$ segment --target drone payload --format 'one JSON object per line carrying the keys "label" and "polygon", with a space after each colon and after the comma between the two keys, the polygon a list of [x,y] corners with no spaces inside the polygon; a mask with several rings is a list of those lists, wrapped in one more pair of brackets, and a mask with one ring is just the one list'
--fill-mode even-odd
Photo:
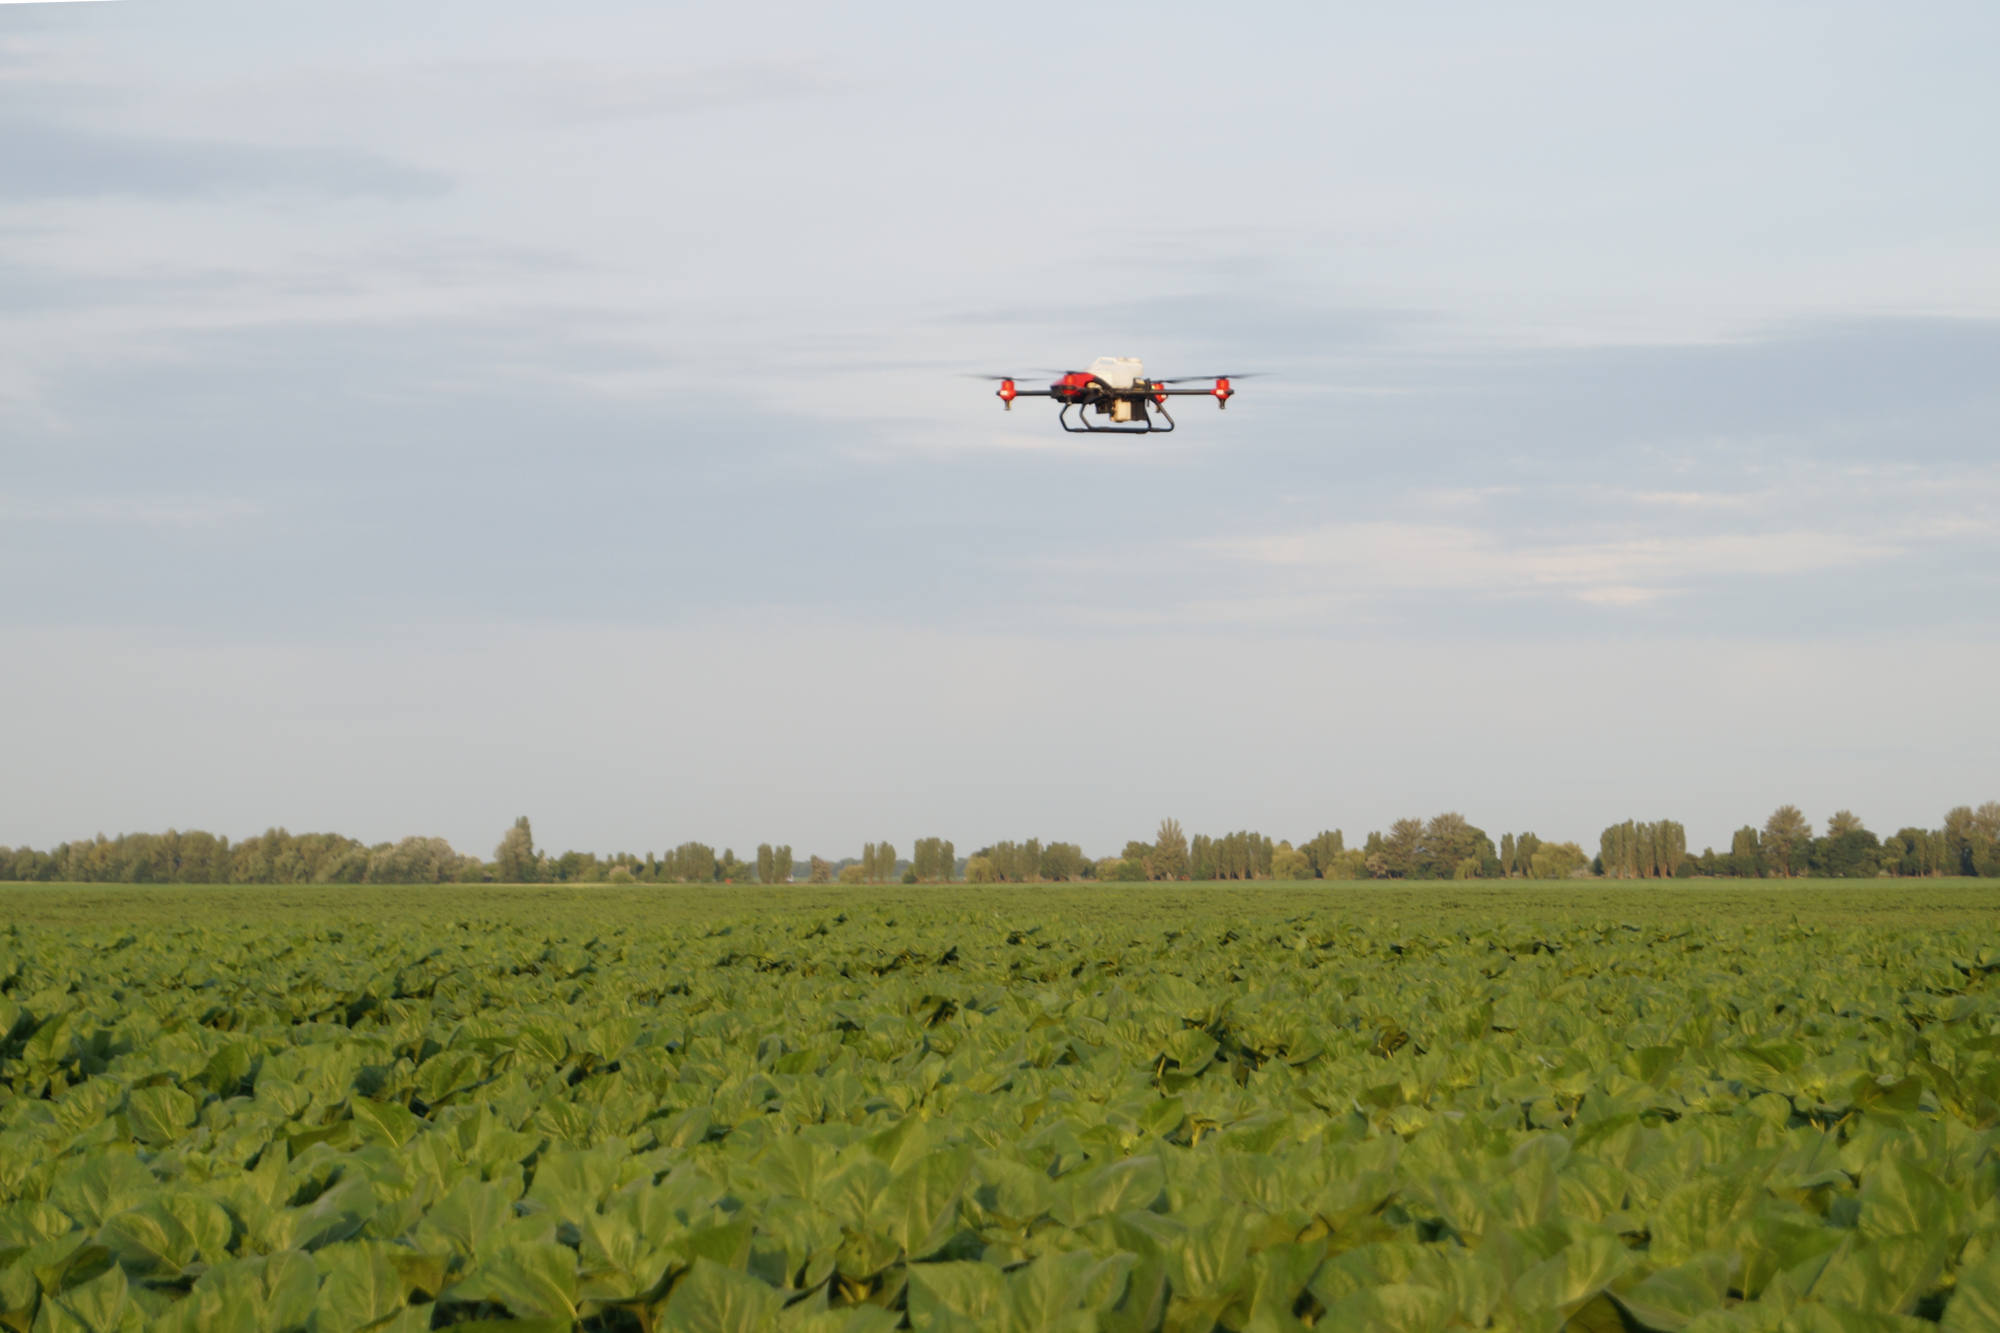
{"label": "drone payload", "polygon": [[[1000,381],[996,394],[1008,411],[1016,398],[1047,397],[1060,402],[1059,423],[1067,433],[1171,433],[1177,426],[1166,408],[1169,396],[1209,396],[1223,409],[1235,392],[1230,381],[1250,377],[1244,374],[1148,379],[1139,357],[1099,357],[1086,370],[1065,372],[1046,389],[1020,389],[1016,383],[1022,376],[997,375],[982,377]],[[1200,380],[1214,381],[1210,388],[1178,388],[1173,386]],[[1092,424],[1092,415],[1109,419],[1109,424]],[[1077,409],[1077,424],[1070,422],[1070,410]]]}

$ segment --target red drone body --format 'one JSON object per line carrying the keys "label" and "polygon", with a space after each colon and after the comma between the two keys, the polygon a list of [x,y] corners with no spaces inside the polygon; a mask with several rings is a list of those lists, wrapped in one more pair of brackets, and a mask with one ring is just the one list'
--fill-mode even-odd
{"label": "red drone body", "polygon": [[[1045,389],[1022,389],[1016,386],[1019,376],[991,376],[1001,384],[996,393],[1008,411],[1017,397],[1047,397],[1060,402],[1059,425],[1070,433],[1163,433],[1175,430],[1175,424],[1165,405],[1171,396],[1210,396],[1224,409],[1235,392],[1230,382],[1243,374],[1148,379],[1138,358],[1098,358],[1088,370],[1065,372]],[[1196,380],[1213,380],[1210,388],[1180,388],[1174,386]],[[1110,424],[1094,425],[1090,414],[1109,418]],[[1070,423],[1070,409],[1078,409],[1078,424]]]}

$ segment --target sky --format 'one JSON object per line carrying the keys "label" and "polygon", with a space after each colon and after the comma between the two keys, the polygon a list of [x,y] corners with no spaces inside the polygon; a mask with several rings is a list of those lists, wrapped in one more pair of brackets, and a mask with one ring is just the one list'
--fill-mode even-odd
{"label": "sky", "polygon": [[[1791,801],[1817,823],[1846,807],[1883,832],[2000,796],[2000,175],[1989,168],[2000,11],[1990,4],[1365,5],[684,5],[448,0],[308,6],[131,0],[0,7],[0,845],[171,827],[439,835],[484,854],[523,812],[546,847],[643,851],[686,841],[853,856],[863,841],[1068,839],[1101,856],[1174,816],[1193,832],[1250,827],[1291,839],[1457,809],[1485,828],[1584,842],[1620,819],[1679,818],[1699,848]],[[1101,355],[1139,355],[1153,375],[1253,372],[1225,413],[1190,399],[1172,436],[1077,440],[1033,400],[1005,412],[973,374],[1076,368]]]}

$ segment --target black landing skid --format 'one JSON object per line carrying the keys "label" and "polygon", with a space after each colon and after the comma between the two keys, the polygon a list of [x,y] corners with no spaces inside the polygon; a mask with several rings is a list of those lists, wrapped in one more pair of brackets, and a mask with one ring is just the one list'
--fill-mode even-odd
{"label": "black landing skid", "polygon": [[[1069,433],[1108,433],[1140,435],[1154,433],[1171,433],[1176,427],[1174,420],[1162,404],[1149,404],[1145,399],[1134,400],[1137,424],[1096,426],[1089,423],[1089,414],[1095,404],[1063,403],[1059,413],[1059,422],[1063,430]],[[1078,408],[1080,425],[1072,425],[1067,418],[1072,407]],[[1151,413],[1155,413],[1167,423],[1159,426],[1152,419]]]}

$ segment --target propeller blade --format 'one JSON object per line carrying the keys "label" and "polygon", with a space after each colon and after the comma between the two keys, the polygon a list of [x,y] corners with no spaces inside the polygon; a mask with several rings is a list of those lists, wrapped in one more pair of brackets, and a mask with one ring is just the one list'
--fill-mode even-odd
{"label": "propeller blade", "polygon": [[1236,374],[1200,375],[1155,379],[1151,382],[1167,384],[1224,379],[1234,380],[1261,377],[1264,372],[1248,372]]}

